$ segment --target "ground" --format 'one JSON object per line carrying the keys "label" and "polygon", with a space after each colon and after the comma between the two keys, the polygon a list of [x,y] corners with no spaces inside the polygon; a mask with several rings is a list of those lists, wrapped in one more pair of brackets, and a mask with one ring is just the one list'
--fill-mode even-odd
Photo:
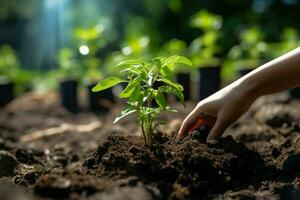
{"label": "ground", "polygon": [[177,140],[176,133],[184,116],[192,109],[194,103],[188,103],[187,111],[176,105],[180,113],[172,114],[163,114],[162,119],[168,122],[155,133],[153,147],[145,147],[136,125],[134,115],[116,125],[112,124],[113,118],[122,106],[118,105],[107,115],[97,115],[86,112],[74,115],[68,112],[61,107],[55,93],[40,94],[36,93],[29,93],[17,99],[0,112],[0,195],[4,200],[71,199],[201,199],[300,199],[300,101],[289,97],[285,93],[261,97],[240,120],[227,130],[224,136],[218,144],[208,146],[201,135],[196,132],[192,137],[188,137],[183,140]]}

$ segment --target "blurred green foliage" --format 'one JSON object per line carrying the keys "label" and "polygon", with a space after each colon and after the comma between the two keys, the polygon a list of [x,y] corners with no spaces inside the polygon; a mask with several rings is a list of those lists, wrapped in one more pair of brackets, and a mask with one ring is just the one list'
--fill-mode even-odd
{"label": "blurred green foliage", "polygon": [[[193,63],[193,67],[176,66],[176,71],[188,71],[202,67],[222,65],[222,78],[229,80],[235,78],[237,69],[244,67],[255,67],[290,50],[299,46],[299,33],[300,23],[296,20],[299,14],[300,0],[287,1],[283,0],[253,0],[239,1],[225,0],[221,1],[201,0],[192,0],[188,1],[178,0],[109,0],[60,0],[0,0],[0,44],[8,44],[18,51],[22,48],[25,48],[26,56],[36,60],[41,59],[36,52],[40,53],[36,43],[43,44],[48,41],[48,35],[40,38],[32,37],[34,41],[29,41],[32,47],[22,47],[22,39],[23,35],[36,33],[38,29],[43,29],[46,21],[55,23],[49,29],[54,40],[60,48],[50,64],[53,71],[40,73],[33,73],[21,67],[30,68],[36,67],[23,62],[23,57],[18,58],[16,53],[6,47],[0,52],[0,76],[17,82],[18,79],[34,80],[36,85],[39,80],[43,80],[53,87],[56,83],[47,79],[70,78],[76,78],[88,84],[107,76],[120,73],[113,66],[125,59],[146,58],[158,56],[167,56],[175,54],[189,57]],[[47,69],[45,62],[40,61],[41,68]],[[8,38],[15,36],[9,32],[16,32],[19,38]],[[12,56],[15,60],[14,65],[9,60]],[[48,59],[52,55],[45,53]],[[41,84],[38,88],[47,88]],[[4,32],[8,26],[9,31]],[[18,75],[21,71],[23,76]]]}
{"label": "blurred green foliage", "polygon": [[17,79],[16,75],[20,69],[20,64],[16,53],[10,46],[6,45],[0,47],[0,78],[1,82],[5,82],[14,81]]}
{"label": "blurred green foliage", "polygon": [[240,31],[239,36],[239,43],[233,46],[229,51],[226,59],[224,63],[222,72],[223,78],[228,79],[232,78],[237,75],[236,72],[243,69],[249,69],[257,67],[268,59],[266,54],[267,50],[267,44],[264,40],[265,36],[260,27],[254,26]]}
{"label": "blurred green foliage", "polygon": [[282,35],[281,33],[281,38],[279,42],[269,44],[267,49],[267,53],[270,58],[274,58],[284,54],[285,53],[296,48],[300,46],[300,38],[299,31],[296,30],[296,29],[289,27],[284,29]]}
{"label": "blurred green foliage", "polygon": [[76,28],[74,31],[75,36],[76,40],[76,44],[77,48],[79,65],[81,66],[81,78],[86,84],[90,84],[98,80],[102,75],[100,67],[101,63],[101,59],[100,58],[96,56],[101,46],[100,42],[102,38],[101,38],[103,34],[104,28],[102,24],[98,24],[95,26],[93,26],[89,28]]}
{"label": "blurred green foliage", "polygon": [[265,57],[267,46],[266,42],[262,41],[264,40],[264,35],[260,28],[258,27],[251,27],[249,28],[241,31],[239,35],[239,44],[232,47],[229,52],[228,54],[228,58],[227,62],[230,62],[233,66],[235,68],[239,70],[239,69],[243,69],[254,68],[258,66],[264,61],[265,61]]}
{"label": "blurred green foliage", "polygon": [[75,52],[72,49],[66,48],[62,48],[59,53],[58,59],[59,67],[57,72],[60,79],[79,79],[82,77],[83,71],[78,59],[77,60]]}
{"label": "blurred green foliage", "polygon": [[240,32],[239,39],[239,44],[232,47],[228,54],[228,59],[232,61],[236,68],[253,68],[258,66],[264,58],[264,54],[266,53],[266,48],[267,44],[263,41],[264,39],[264,35],[260,28],[258,27],[253,27],[244,30]]}
{"label": "blurred green foliage", "polygon": [[192,17],[191,24],[192,27],[197,28],[203,33],[192,41],[190,47],[190,56],[194,66],[199,67],[209,67],[220,66],[221,62],[219,56],[222,50],[222,48],[219,43],[219,40],[222,35],[222,22],[223,20],[221,16],[212,14],[205,10],[202,10]]}
{"label": "blurred green foliage", "polygon": [[0,21],[1,19],[16,18],[22,18],[29,19],[34,15],[36,10],[37,10],[39,5],[39,1],[35,0],[1,0],[0,7]]}
{"label": "blurred green foliage", "polygon": [[18,94],[22,93],[30,87],[31,80],[36,76],[38,72],[31,70],[26,70],[22,68],[16,51],[12,49],[9,45],[2,45],[4,46],[0,46],[0,84],[3,84],[13,82],[15,85],[15,93]]}

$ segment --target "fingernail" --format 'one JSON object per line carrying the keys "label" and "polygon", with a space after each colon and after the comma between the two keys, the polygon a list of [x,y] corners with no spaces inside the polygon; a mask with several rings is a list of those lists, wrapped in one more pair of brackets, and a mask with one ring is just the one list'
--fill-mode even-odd
{"label": "fingernail", "polygon": [[208,144],[213,144],[213,145],[218,143],[218,141],[217,140],[209,139],[207,141]]}

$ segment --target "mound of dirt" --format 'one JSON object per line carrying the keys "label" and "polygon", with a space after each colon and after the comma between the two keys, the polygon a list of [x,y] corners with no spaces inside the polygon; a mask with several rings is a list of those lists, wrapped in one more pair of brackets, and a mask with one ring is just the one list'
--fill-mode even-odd
{"label": "mound of dirt", "polygon": [[145,184],[155,186],[159,191],[159,195],[154,198],[169,199],[197,199],[214,194],[221,193],[231,188],[236,188],[236,189],[270,176],[267,172],[274,171],[267,168],[258,153],[249,150],[243,144],[235,142],[231,136],[223,138],[218,144],[212,145],[206,144],[194,137],[190,137],[183,140],[178,140],[174,137],[168,136],[159,132],[154,134],[154,144],[150,147],[145,146],[142,138],[134,136],[114,135],[107,138],[98,148],[94,155],[89,158],[84,162],[83,166],[87,169],[87,173],[97,176],[115,178],[135,176]]}

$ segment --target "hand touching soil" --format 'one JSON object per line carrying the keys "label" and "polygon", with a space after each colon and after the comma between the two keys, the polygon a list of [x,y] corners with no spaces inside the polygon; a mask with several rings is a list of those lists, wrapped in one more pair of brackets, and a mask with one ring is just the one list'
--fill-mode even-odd
{"label": "hand touching soil", "polygon": [[[208,124],[212,124],[212,128],[207,138],[207,141],[214,144],[221,136],[227,127],[237,120],[240,116],[244,114],[255,100],[260,96],[277,92],[288,89],[294,88],[300,86],[300,78],[299,80],[300,69],[299,65],[300,61],[300,47],[276,59],[271,61],[260,67],[221,90],[204,100],[198,103],[195,109],[187,116],[182,125],[178,134],[179,137],[185,137],[195,126],[201,126],[201,123],[208,121]],[[202,119],[204,121],[199,123],[198,119]]]}
{"label": "hand touching soil", "polygon": [[191,128],[199,118],[203,119],[204,124],[206,121],[212,128],[206,140],[210,143],[215,143],[219,139],[226,128],[239,118],[242,114],[246,112],[252,103],[253,103],[257,97],[250,92],[250,88],[244,87],[244,84],[233,84],[221,90],[209,97],[198,103],[198,104],[191,113],[187,116],[182,125],[179,132],[179,137],[184,137],[190,132]]}

